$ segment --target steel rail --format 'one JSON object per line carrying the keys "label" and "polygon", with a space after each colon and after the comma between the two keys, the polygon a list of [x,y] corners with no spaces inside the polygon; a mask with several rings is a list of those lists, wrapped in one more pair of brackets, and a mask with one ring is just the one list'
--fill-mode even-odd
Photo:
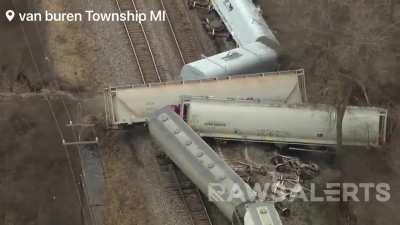
{"label": "steel rail", "polygon": [[[135,58],[136,62],[138,66],[139,72],[140,72],[143,84],[146,84],[145,77],[144,79],[144,74],[137,54],[136,49],[134,46],[133,41],[128,29],[127,25],[125,21],[123,21],[124,28],[129,40],[130,46]],[[115,0],[115,2],[120,13],[122,13],[122,8],[121,10],[120,4],[118,0]]]}
{"label": "steel rail", "polygon": [[162,0],[160,0],[161,5],[163,10],[165,11],[166,15],[167,22],[169,26],[171,32],[174,39],[174,41],[178,50],[181,60],[184,66],[186,63],[186,61],[183,54],[182,49],[177,38],[174,28],[172,24],[168,13],[164,4],[164,1]]}
{"label": "steel rail", "polygon": [[[176,166],[172,164],[171,169],[175,180],[178,186],[181,197],[186,207],[190,214],[193,225],[212,225],[211,219],[210,219],[203,201],[199,190]],[[184,179],[187,179],[190,187],[183,188]],[[195,199],[191,198],[190,197],[194,197]],[[199,209],[194,209],[199,207]]]}
{"label": "steel rail", "polygon": [[199,190],[173,163],[168,157],[163,156],[157,157],[157,161],[160,167],[161,171],[166,174],[166,178],[171,182],[168,182],[167,190],[175,195],[181,199],[184,207],[184,211],[188,213],[189,219],[192,225],[212,225],[212,223]]}
{"label": "steel rail", "polygon": [[[146,33],[144,27],[142,23],[139,23],[140,26],[145,39],[146,43],[147,46],[152,59],[152,62],[157,75],[158,81],[161,82],[163,82],[162,81],[155,58]],[[131,0],[132,6],[133,6],[135,11],[137,11],[136,2],[135,4],[134,0]]]}
{"label": "steel rail", "polygon": [[[154,54],[152,49],[146,32],[142,23],[139,23],[140,29],[141,34],[145,45],[147,49],[144,51],[148,51],[151,62],[152,71],[146,71],[146,64],[148,68],[149,66],[146,60],[143,60],[143,57],[140,56],[139,51],[140,48],[135,47],[139,41],[141,37],[135,37],[129,29],[134,27],[130,27],[126,21],[122,21],[124,26],[125,31],[128,37],[130,46],[135,58],[136,63],[137,63],[142,82],[145,85],[152,82],[162,82],[161,76],[156,61]],[[125,3],[130,5],[134,11],[137,11],[136,3],[132,0],[123,0]],[[120,13],[123,13],[124,9],[121,5],[122,0],[114,0]],[[145,77],[150,75],[150,73],[155,73],[157,79],[151,80]],[[125,9],[128,11],[130,8]],[[134,41],[136,38],[137,42]]]}
{"label": "steel rail", "polygon": [[166,13],[166,19],[176,46],[183,64],[184,65],[191,62],[196,60],[200,57],[200,53],[198,52],[198,48],[196,43],[199,43],[194,34],[192,28],[193,28],[192,24],[190,20],[186,21],[187,18],[182,18],[182,15],[185,15],[186,9],[185,7],[181,7],[178,0],[173,1],[171,0],[166,1],[162,0],[159,0],[161,7]]}

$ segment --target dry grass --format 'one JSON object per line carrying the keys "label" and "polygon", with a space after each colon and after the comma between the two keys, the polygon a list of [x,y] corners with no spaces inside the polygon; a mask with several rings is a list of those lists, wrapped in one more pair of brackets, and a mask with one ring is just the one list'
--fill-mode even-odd
{"label": "dry grass", "polygon": [[352,78],[356,86],[364,86],[370,98],[372,104],[388,105],[400,101],[396,93],[400,86],[397,75],[400,70],[399,62],[400,50],[400,44],[398,40],[400,36],[400,25],[395,19],[396,10],[395,1],[390,0],[384,1],[360,0],[356,1],[344,0],[324,0],[311,3],[305,0],[298,0],[284,1],[273,0],[267,2],[264,10],[269,23],[275,28],[282,45],[287,50],[290,59],[287,67],[293,68],[304,67],[307,72],[312,101],[325,102],[335,102],[336,90],[336,78],[344,75]]}

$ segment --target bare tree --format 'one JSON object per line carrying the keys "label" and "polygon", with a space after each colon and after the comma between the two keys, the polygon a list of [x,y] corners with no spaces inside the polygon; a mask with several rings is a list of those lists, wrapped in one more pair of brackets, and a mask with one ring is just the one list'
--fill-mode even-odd
{"label": "bare tree", "polygon": [[339,156],[343,156],[343,119],[345,115],[346,109],[349,103],[350,98],[353,90],[353,82],[344,77],[337,76],[337,81],[336,79],[337,87],[337,97],[335,107],[336,105],[336,126],[337,144],[336,149]]}

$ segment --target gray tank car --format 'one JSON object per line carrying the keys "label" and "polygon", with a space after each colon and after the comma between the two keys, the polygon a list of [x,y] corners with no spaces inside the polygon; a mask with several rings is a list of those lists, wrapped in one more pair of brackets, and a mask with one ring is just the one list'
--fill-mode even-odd
{"label": "gray tank car", "polygon": [[[330,146],[336,144],[336,112],[335,107],[327,105],[295,104],[291,105],[280,103],[261,103],[257,101],[249,100],[227,99],[218,99],[200,97],[196,98],[186,99],[184,105],[181,110],[185,119],[190,126],[203,137],[209,137],[225,139],[254,141],[300,145]],[[349,146],[372,146],[377,147],[381,146],[386,142],[387,132],[388,110],[381,108],[348,106],[343,121],[343,144]]]}
{"label": "gray tank car", "polygon": [[184,65],[181,71],[181,76],[183,80],[198,80],[225,76],[235,74],[234,75],[260,73],[270,71],[277,68],[277,53],[272,49],[259,42],[255,42],[242,47],[238,48],[196,61],[192,63]]}
{"label": "gray tank car", "polygon": [[[199,189],[206,195],[211,195],[216,194],[209,190],[210,185],[214,186],[223,187],[224,191],[218,194],[219,201],[213,201],[216,205],[227,218],[236,224],[255,225],[267,224],[274,225],[282,225],[279,216],[275,208],[271,202],[258,203],[254,202],[256,193],[216,154],[210,146],[206,143],[186,124],[184,120],[180,117],[168,107],[166,107],[154,113],[148,120],[148,125],[150,133],[155,140],[161,145],[162,149],[168,156]],[[235,192],[235,197],[230,199],[229,195]],[[215,196],[209,196],[209,198],[215,199]]]}
{"label": "gray tank car", "polygon": [[279,52],[279,47],[280,45],[277,39],[265,21],[261,14],[261,9],[255,6],[252,0],[211,0],[212,5],[216,12],[217,12],[234,39],[240,47],[247,46],[247,45],[255,42],[259,42]]}
{"label": "gray tank car", "polygon": [[280,44],[260,13],[260,9],[256,7],[251,0],[211,0],[212,5],[224,23],[239,47],[235,49],[231,50],[190,63],[184,66],[181,71],[180,75],[183,80],[189,80],[204,79],[234,75],[253,73],[271,72],[278,69],[278,60],[280,49]]}

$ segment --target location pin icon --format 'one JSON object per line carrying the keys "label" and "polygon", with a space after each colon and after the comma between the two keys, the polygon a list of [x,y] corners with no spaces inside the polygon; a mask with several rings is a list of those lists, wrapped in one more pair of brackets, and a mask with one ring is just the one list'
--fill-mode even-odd
{"label": "location pin icon", "polygon": [[12,10],[8,10],[6,13],[6,15],[7,19],[11,22],[14,18],[15,16],[15,12]]}

